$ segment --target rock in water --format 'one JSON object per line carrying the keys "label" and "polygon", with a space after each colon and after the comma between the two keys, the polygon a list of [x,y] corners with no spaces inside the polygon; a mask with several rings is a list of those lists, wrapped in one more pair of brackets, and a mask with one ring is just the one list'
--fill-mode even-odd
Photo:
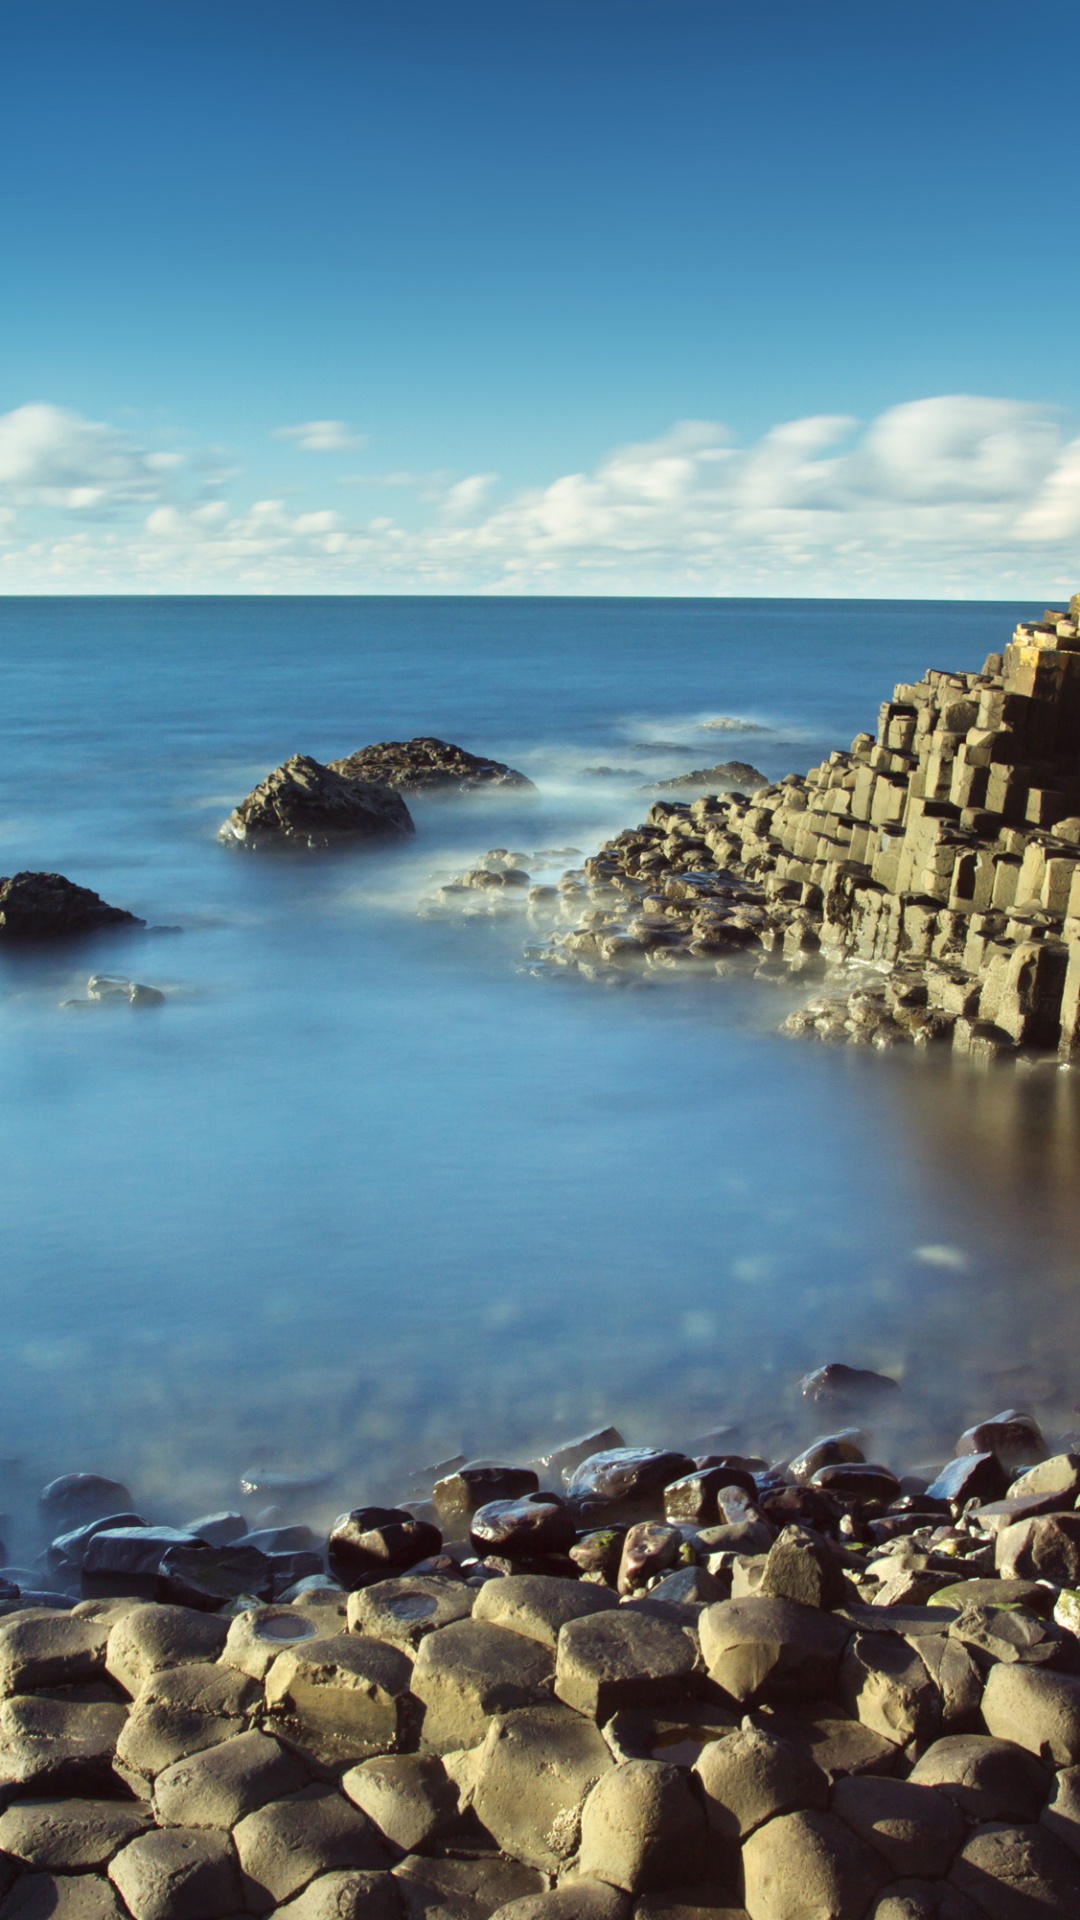
{"label": "rock in water", "polygon": [[739,789],[751,793],[769,785],[767,777],[749,763],[732,761],[654,782],[642,788],[642,792],[660,792],[681,789]]}
{"label": "rock in water", "polygon": [[370,782],[408,791],[448,791],[467,792],[482,787],[508,787],[535,792],[534,784],[524,775],[502,763],[476,755],[434,737],[418,737],[408,741],[375,743],[329,765],[348,779]]}
{"label": "rock in water", "polygon": [[22,872],[13,876],[0,878],[0,940],[45,940],[77,936],[113,926],[143,927],[145,922],[129,912],[109,905],[90,889],[81,887],[56,873]]}
{"label": "rock in water", "polygon": [[273,843],[323,848],[340,843],[343,839],[409,835],[416,831],[404,801],[386,785],[372,783],[357,773],[350,775],[323,765],[309,756],[296,753],[269,774],[232,812],[219,831],[219,839],[251,848]]}

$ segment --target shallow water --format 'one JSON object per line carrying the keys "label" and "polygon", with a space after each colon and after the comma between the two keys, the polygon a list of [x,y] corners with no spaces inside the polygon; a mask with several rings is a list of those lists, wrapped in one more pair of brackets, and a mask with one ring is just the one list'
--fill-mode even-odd
{"label": "shallow water", "polygon": [[[629,1439],[683,1439],[731,1423],[745,1446],[777,1451],[817,1425],[793,1395],[797,1374],[831,1357],[902,1373],[905,1387],[876,1448],[905,1464],[932,1457],[959,1420],[1034,1401],[1053,1430],[1077,1423],[1078,1075],[974,1071],[965,1064],[781,1040],[774,1028],[800,993],[739,979],[616,992],[522,971],[523,920],[421,918],[416,906],[443,874],[493,847],[590,849],[645,813],[636,782],[583,774],[601,763],[656,777],[734,757],[779,775],[874,724],[879,699],[929,666],[977,667],[1025,609],[982,604],[261,599],[0,602],[5,689],[0,867],[57,869],[178,935],[111,936],[68,954],[0,959],[4,1395],[0,1403],[1,1503],[72,1467],[119,1473],[145,1504],[172,1517],[235,1500],[239,1472],[254,1465],[333,1469],[332,1508],[399,1487],[402,1470],[461,1449],[526,1453],[597,1420],[615,1419]],[[214,832],[231,805],[290,751],[334,758],[372,740],[431,732],[522,767],[541,797],[415,803],[416,842],[331,856],[267,858],[219,846]],[[100,967],[168,988],[161,1011],[58,1009]],[[742,736],[701,725],[726,713],[772,729]]]}

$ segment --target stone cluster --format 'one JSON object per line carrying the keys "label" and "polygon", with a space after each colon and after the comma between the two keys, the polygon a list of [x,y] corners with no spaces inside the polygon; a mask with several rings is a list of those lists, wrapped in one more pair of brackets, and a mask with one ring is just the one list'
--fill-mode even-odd
{"label": "stone cluster", "polygon": [[[621,834],[559,883],[563,910],[580,913],[576,926],[527,954],[535,962],[575,967],[607,980],[634,966],[724,965],[732,947],[765,953],[763,971],[775,977],[786,966],[824,970],[830,987],[787,1021],[788,1030],[881,1046],[943,1042],[981,1060],[1029,1049],[1056,1050],[1065,1061],[1080,1056],[1080,607],[1078,594],[1068,607],[1019,626],[1003,655],[990,655],[979,674],[930,670],[921,682],[898,685],[880,710],[876,737],[866,733],[816,767],[752,794],[703,797],[688,805],[655,804],[644,824]],[[537,911],[551,904],[538,895],[530,901]]]}
{"label": "stone cluster", "polygon": [[322,850],[346,840],[408,835],[416,831],[407,808],[400,795],[386,786],[351,777],[298,753],[273,770],[235,807],[219,830],[220,840],[250,849],[281,844]]}
{"label": "stone cluster", "polygon": [[[123,1486],[86,1473],[64,1476],[42,1494],[48,1592],[11,1567],[0,1620],[0,1920],[229,1920],[242,1914],[328,1920],[820,1920],[1035,1920],[1080,1914],[1080,1437],[1047,1444],[1031,1414],[1009,1408],[967,1430],[933,1480],[880,1463],[863,1427],[837,1427],[786,1459],[628,1445],[613,1427],[579,1437],[529,1465],[457,1458],[428,1471],[421,1497],[342,1514],[323,1543],[304,1525],[250,1526],[240,1513],[219,1513],[173,1529],[141,1518]],[[864,1408],[896,1397],[896,1382],[833,1363],[802,1383],[808,1407]]]}
{"label": "stone cluster", "polygon": [[407,741],[375,743],[329,765],[348,778],[415,792],[447,792],[466,793],[487,788],[511,788],[535,793],[534,784],[526,776],[503,763],[477,755],[435,737],[417,737]]}

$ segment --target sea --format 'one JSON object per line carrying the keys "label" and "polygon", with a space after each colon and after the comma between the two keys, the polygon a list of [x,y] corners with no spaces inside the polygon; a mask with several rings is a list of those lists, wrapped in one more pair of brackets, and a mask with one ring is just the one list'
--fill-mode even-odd
{"label": "sea", "polygon": [[[776,778],[875,727],[879,702],[930,667],[977,669],[1031,607],[986,603],[654,599],[222,598],[0,600],[3,736],[0,868],[57,871],[143,917],[150,930],[0,956],[1,1503],[15,1512],[51,1476],[80,1469],[118,1476],[152,1515],[177,1521],[237,1503],[243,1475],[323,1473],[322,1512],[398,1497],[422,1469],[454,1455],[525,1459],[610,1422],[629,1443],[686,1445],[719,1431],[730,1450],[780,1457],[831,1419],[800,1398],[799,1377],[831,1359],[891,1373],[902,1385],[871,1423],[870,1454],[911,1469],[948,1456],[960,1427],[1009,1406],[1034,1407],[1052,1435],[1079,1424],[1080,1075],[1054,1066],[981,1071],[950,1056],[828,1047],[777,1031],[813,983],[735,975],[632,981],[618,991],[522,958],[535,935],[523,906],[466,914],[439,904],[441,883],[501,846],[549,885],[613,833],[646,817],[650,782],[736,757]],[[424,733],[519,767],[539,791],[411,800],[415,839],[326,854],[249,853],[218,841],[224,816],[268,770],[296,751],[324,760]],[[65,1006],[102,970],[162,988],[163,1007]]]}

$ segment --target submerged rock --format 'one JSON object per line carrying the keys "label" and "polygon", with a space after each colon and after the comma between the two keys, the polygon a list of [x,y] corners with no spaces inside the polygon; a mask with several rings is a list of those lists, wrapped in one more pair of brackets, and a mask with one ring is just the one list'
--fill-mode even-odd
{"label": "submerged rock", "polygon": [[473,754],[460,747],[437,738],[424,736],[401,742],[374,743],[330,764],[331,769],[351,780],[376,783],[396,789],[415,792],[448,791],[467,792],[483,787],[506,787],[535,792],[535,786],[527,777],[503,763]]}
{"label": "submerged rock", "polygon": [[403,799],[386,785],[373,783],[358,774],[347,776],[339,768],[330,768],[303,754],[295,754],[274,770],[235,808],[218,832],[221,840],[251,848],[273,843],[323,848],[343,840],[408,835],[416,831]]}
{"label": "submerged rock", "polygon": [[0,941],[29,941],[68,938],[98,931],[107,927],[144,927],[146,922],[129,912],[109,905],[95,892],[73,883],[60,874],[24,871],[13,876],[0,878]]}

